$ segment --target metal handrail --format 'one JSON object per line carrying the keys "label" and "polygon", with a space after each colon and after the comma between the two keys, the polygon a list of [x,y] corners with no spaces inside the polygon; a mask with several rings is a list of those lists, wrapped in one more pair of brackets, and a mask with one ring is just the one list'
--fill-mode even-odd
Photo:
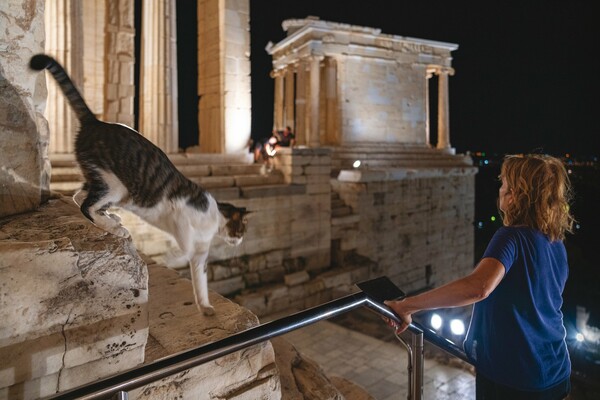
{"label": "metal handrail", "polygon": [[[297,313],[250,328],[217,341],[213,342],[163,358],[155,361],[76,388],[53,395],[46,399],[105,399],[117,396],[150,383],[197,366],[245,348],[317,322],[334,317],[356,308],[364,306],[387,318],[400,322],[399,318],[386,306],[371,299],[363,291],[355,293]],[[413,322],[407,329],[413,334],[412,343],[413,349],[409,353],[410,359],[409,377],[413,393],[411,399],[421,400],[423,391],[423,338],[450,354],[470,363],[463,351],[451,342],[438,336],[433,330],[423,328],[420,324]]]}

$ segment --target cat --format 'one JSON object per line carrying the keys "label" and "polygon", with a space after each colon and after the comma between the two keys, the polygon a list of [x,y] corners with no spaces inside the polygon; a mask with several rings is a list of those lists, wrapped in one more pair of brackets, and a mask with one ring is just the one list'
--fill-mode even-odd
{"label": "cat", "polygon": [[72,197],[84,216],[101,229],[120,237],[129,237],[129,232],[121,225],[119,216],[108,212],[109,207],[116,206],[131,211],[152,225],[172,235],[180,248],[172,264],[184,260],[189,263],[196,304],[203,315],[214,315],[215,311],[209,301],[208,295],[206,263],[211,241],[215,235],[221,237],[230,245],[239,245],[247,228],[247,209],[217,202],[210,193],[184,176],[172,163],[164,152],[136,131],[124,125],[104,122],[96,118],[62,66],[53,58],[42,53],[31,57],[30,68],[37,71],[48,69],[62,90],[81,125],[75,140],[75,155],[85,181],[81,189]]}

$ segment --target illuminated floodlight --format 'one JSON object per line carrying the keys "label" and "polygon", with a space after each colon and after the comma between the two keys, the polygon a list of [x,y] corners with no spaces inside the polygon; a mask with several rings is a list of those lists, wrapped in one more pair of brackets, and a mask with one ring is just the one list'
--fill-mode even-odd
{"label": "illuminated floodlight", "polygon": [[465,332],[465,326],[462,320],[458,319],[454,319],[450,321],[450,326],[451,332],[455,335],[463,335]]}
{"label": "illuminated floodlight", "polygon": [[355,162],[354,160],[353,167],[355,168],[359,168],[361,164],[361,161],[360,160],[356,160]]}
{"label": "illuminated floodlight", "polygon": [[431,325],[433,329],[438,330],[440,329],[443,323],[441,316],[435,313],[431,316],[430,322],[430,326]]}
{"label": "illuminated floodlight", "polygon": [[584,340],[585,339],[583,334],[581,333],[577,333],[575,337],[578,342],[583,342]]}

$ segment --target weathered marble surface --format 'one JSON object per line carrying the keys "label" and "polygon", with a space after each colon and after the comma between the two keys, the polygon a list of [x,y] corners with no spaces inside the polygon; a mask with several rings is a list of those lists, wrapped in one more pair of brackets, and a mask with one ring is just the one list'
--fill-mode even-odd
{"label": "weathered marble surface", "polygon": [[46,87],[44,74],[35,74],[26,67],[32,55],[43,51],[44,29],[44,0],[3,0],[0,4],[0,62],[0,217],[32,210],[45,200],[49,188],[50,164],[47,153],[49,133],[46,121],[42,115],[45,105]]}
{"label": "weathered marble surface", "polygon": [[[194,303],[192,284],[188,279],[180,277],[178,273],[160,264],[154,264],[149,259],[148,264],[150,279],[150,335],[146,351],[146,362],[151,362],[158,359],[216,341],[257,325],[259,319],[248,310],[212,291],[208,297],[216,310],[216,315],[208,317],[200,313]],[[275,355],[271,343],[267,341],[233,353],[130,392],[131,398],[144,399],[168,398],[196,399],[253,399],[278,400],[282,398],[279,375],[275,361]]]}
{"label": "weathered marble surface", "polygon": [[0,398],[35,398],[80,385],[135,366],[144,361],[144,349],[148,334],[148,282],[147,268],[131,241],[118,238],[97,228],[85,219],[69,198],[53,199],[36,211],[0,219],[0,361]]}

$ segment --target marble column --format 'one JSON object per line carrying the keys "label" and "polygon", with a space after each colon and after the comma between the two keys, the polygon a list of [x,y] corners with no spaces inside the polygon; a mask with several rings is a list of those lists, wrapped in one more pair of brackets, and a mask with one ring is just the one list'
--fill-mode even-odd
{"label": "marble column", "polygon": [[[54,0],[46,2],[45,18],[46,34],[45,52],[52,55],[62,64],[74,83],[81,91],[81,84],[83,80],[82,60],[82,39],[83,35],[82,20],[82,3],[77,0]],[[50,134],[49,149],[50,154],[57,154],[74,153],[74,138],[79,127],[77,119],[67,102],[66,98],[52,77],[48,76],[48,97],[45,115],[48,121]]]}
{"label": "marble column", "polygon": [[431,79],[435,73],[436,69],[427,67],[425,72],[426,76],[424,97],[425,101],[425,143],[428,147],[432,148],[431,139],[431,119],[430,100],[429,96],[430,84]]}
{"label": "marble column", "polygon": [[290,126],[295,133],[295,115],[294,104],[295,74],[292,66],[291,65],[286,68],[284,78],[285,94],[284,107],[285,111],[284,116],[284,122],[283,126]]}
{"label": "marble column", "polygon": [[104,117],[107,121],[121,123],[133,127],[135,123],[134,107],[135,87],[134,77],[135,63],[135,37],[134,0],[105,0],[106,17],[105,35],[103,48],[97,52],[102,52],[102,58],[104,65]]}
{"label": "marble column", "polygon": [[337,95],[337,63],[335,58],[331,57],[327,57],[325,61],[325,74],[324,79],[326,103],[326,130],[325,135],[327,144],[336,145],[340,145],[340,140],[338,128]]}
{"label": "marble column", "polygon": [[299,145],[306,145],[308,141],[306,134],[306,120],[307,116],[306,109],[306,64],[303,60],[299,60],[296,65],[296,78],[295,104],[296,116],[295,120],[296,124],[295,128],[296,142]]}
{"label": "marble column", "polygon": [[283,128],[284,102],[284,72],[280,70],[275,70],[271,72],[274,79],[274,109],[273,130],[279,130]]}
{"label": "marble column", "polygon": [[142,7],[142,48],[141,52],[140,101],[139,129],[142,134],[167,153],[174,153],[178,151],[177,63],[176,40],[176,6],[174,0],[144,0]]}
{"label": "marble column", "polygon": [[309,79],[310,83],[309,100],[309,116],[307,125],[308,131],[307,135],[308,141],[308,145],[311,147],[320,147],[319,116],[319,112],[320,76],[320,66],[323,56],[311,56],[309,59]]}
{"label": "marble column", "polygon": [[439,68],[437,72],[438,76],[438,136],[437,149],[449,152],[452,152],[450,141],[449,107],[449,94],[448,75],[453,75],[453,70],[450,68]]}

